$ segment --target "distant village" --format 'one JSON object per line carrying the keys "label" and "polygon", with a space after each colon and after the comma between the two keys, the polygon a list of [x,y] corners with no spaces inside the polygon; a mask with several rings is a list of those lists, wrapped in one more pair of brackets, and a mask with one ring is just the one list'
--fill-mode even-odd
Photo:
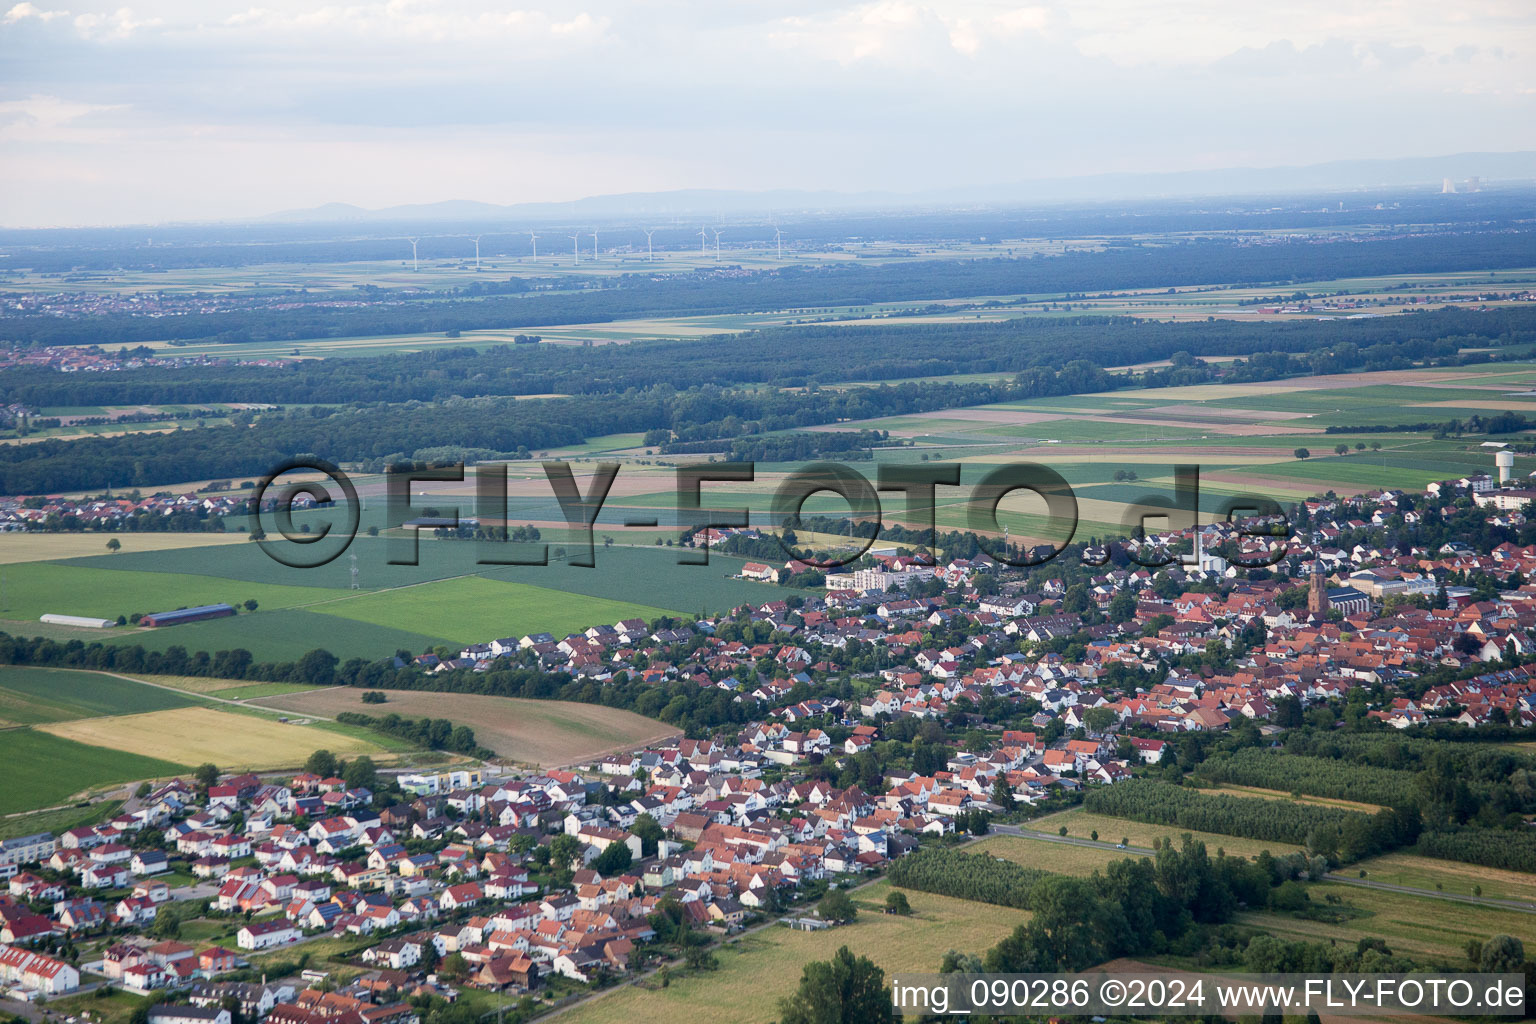
{"label": "distant village", "polygon": [[[291,364],[294,360],[269,358],[231,359],[207,356],[158,355],[146,348],[120,349],[115,352],[95,347],[71,346],[25,347],[0,347],[0,370],[18,367],[44,367],[63,373],[93,373],[123,371],[151,367],[232,366],[282,366]],[[35,416],[35,410],[12,406],[10,412]]]}

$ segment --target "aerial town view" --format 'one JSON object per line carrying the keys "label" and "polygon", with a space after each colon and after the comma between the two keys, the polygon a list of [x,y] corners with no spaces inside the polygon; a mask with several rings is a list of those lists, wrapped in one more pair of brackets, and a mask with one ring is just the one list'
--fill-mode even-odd
{"label": "aerial town view", "polygon": [[1526,1018],[1536,976],[1536,9],[1500,0],[1458,11],[1414,0],[1377,13],[1302,0],[1284,12],[1197,0],[1016,6],[984,0],[649,5],[622,0],[515,10],[474,0],[238,5],[35,0],[0,16],[0,1024],[884,1024],[896,1021],[1441,1021]]}

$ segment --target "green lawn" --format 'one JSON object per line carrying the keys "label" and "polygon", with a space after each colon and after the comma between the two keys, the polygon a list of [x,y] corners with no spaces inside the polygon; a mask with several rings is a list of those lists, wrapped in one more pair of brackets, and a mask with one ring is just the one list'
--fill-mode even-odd
{"label": "green lawn", "polygon": [[100,747],[94,747],[27,729],[18,729],[0,733],[0,744],[4,747],[7,781],[0,789],[0,815],[57,805],[65,802],[74,794],[97,787],[141,779],[170,776],[187,771],[188,766]]}
{"label": "green lawn", "polygon": [[165,710],[201,702],[182,694],[144,685],[99,673],[32,667],[0,666],[0,724],[28,725],[82,718]]}
{"label": "green lawn", "polygon": [[90,1012],[93,1024],[128,1024],[135,1010],[146,1005],[149,1000],[149,996],[139,996],[120,989],[113,989],[109,996],[99,998],[96,992],[71,996],[49,1001],[49,1009],[59,1019],[69,1016],[77,1016],[84,1012]]}

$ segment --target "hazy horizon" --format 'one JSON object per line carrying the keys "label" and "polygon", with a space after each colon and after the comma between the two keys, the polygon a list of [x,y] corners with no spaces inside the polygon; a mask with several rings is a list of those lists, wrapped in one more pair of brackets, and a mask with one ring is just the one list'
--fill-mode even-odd
{"label": "hazy horizon", "polygon": [[461,199],[501,205],[687,189],[919,193],[1078,176],[1279,167],[1536,148],[1536,19],[1528,5],[1506,0],[1454,7],[1413,0],[1386,9],[1354,12],[1313,0],[1244,11],[1209,0],[1023,5],[968,0],[940,5],[900,1],[717,5],[684,0],[644,7],[610,0],[509,11],[478,0],[372,0],[322,7],[281,0],[238,11],[181,1],[28,0],[0,14],[0,145],[10,186],[0,204],[0,222],[11,227],[244,219],[340,201],[369,209]]}

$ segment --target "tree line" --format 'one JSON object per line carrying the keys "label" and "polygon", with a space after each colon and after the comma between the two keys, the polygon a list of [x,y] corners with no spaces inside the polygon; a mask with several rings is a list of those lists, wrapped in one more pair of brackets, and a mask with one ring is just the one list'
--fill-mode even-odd
{"label": "tree line", "polygon": [[480,758],[495,757],[495,752],[478,744],[473,729],[465,725],[456,726],[446,719],[410,718],[393,713],[377,717],[355,712],[339,712],[336,717],[337,723],[359,726],[403,739],[417,746],[463,754]]}

